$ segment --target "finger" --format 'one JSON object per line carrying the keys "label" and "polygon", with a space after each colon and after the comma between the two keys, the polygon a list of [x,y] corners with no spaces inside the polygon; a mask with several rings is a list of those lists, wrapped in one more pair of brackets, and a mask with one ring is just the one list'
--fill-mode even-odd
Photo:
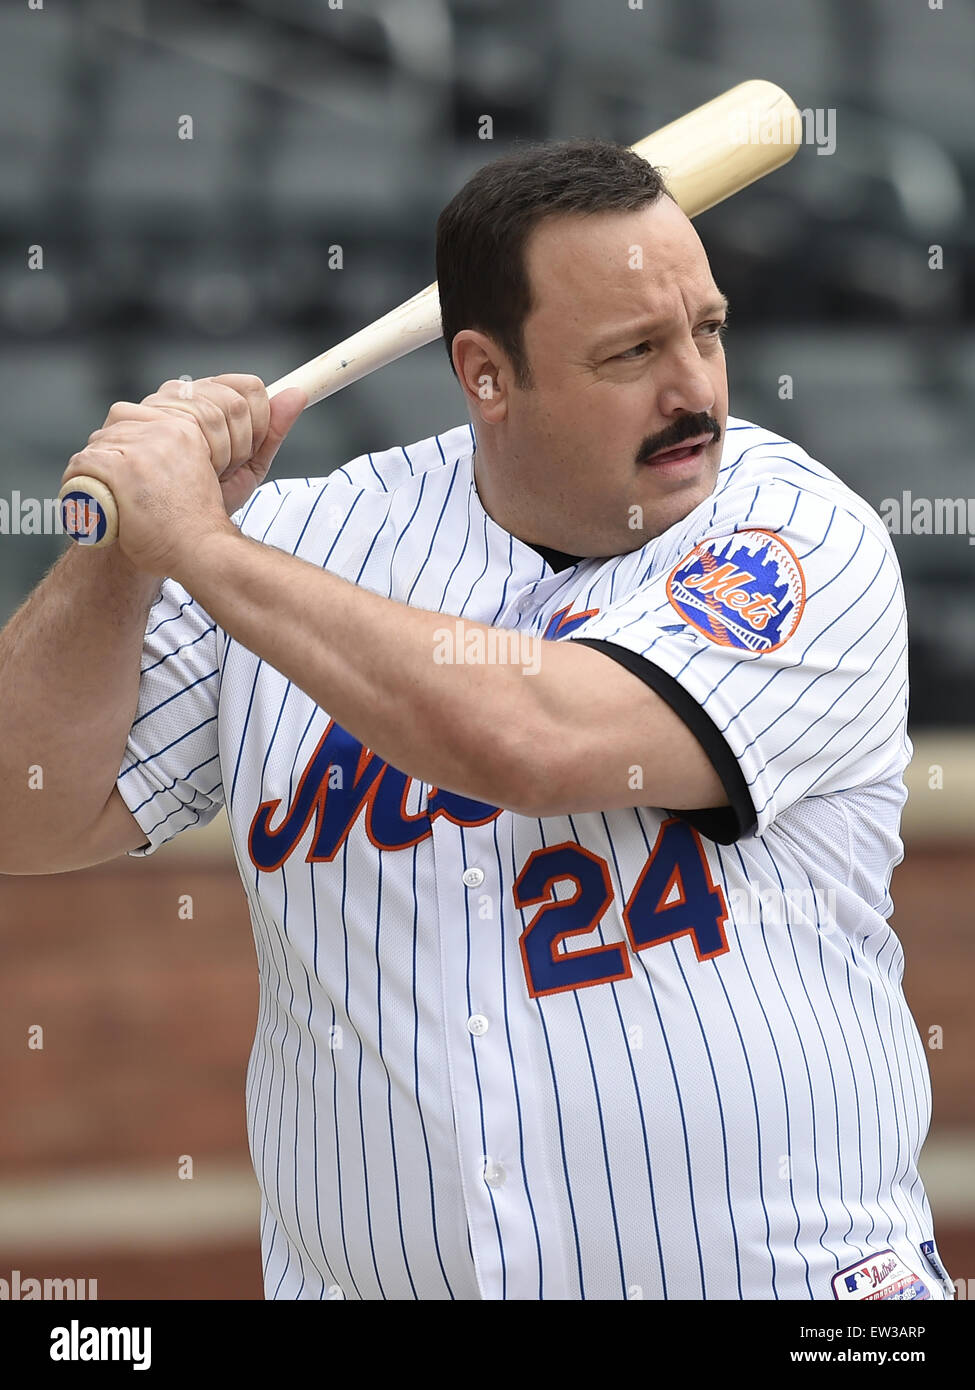
{"label": "finger", "polygon": [[89,445],[102,444],[106,441],[129,441],[144,437],[147,426],[163,421],[169,423],[172,419],[172,414],[169,410],[144,410],[144,416],[128,418],[122,417],[104,425],[90,434],[88,440]]}
{"label": "finger", "polygon": [[247,401],[251,416],[253,444],[252,454],[257,452],[263,444],[270,423],[270,404],[265,383],[257,375],[236,373],[226,373],[213,376],[211,380],[227,386],[236,391]]}
{"label": "finger", "polygon": [[123,420],[140,421],[147,421],[159,417],[159,407],[153,408],[148,407],[143,404],[126,401],[117,401],[111,406],[100,430],[93,431],[92,437],[98,434],[104,429]]}
{"label": "finger", "polygon": [[305,392],[296,387],[285,390],[270,400],[268,429],[263,443],[253,461],[254,472],[262,475],[267,472],[279,448],[295,422],[307,405],[308,399]]}
{"label": "finger", "polygon": [[223,377],[200,377],[199,381],[165,381],[155,396],[147,396],[146,403],[159,404],[163,409],[180,410],[194,417],[208,442],[214,469],[220,477],[249,460],[259,449],[267,428],[267,394],[259,377],[228,374]]}
{"label": "finger", "polygon": [[222,451],[214,454],[215,462],[219,459],[218,474],[239,466],[254,457],[264,440],[269,416],[269,404],[265,387],[260,378],[241,374],[224,374],[218,377],[207,377],[191,383],[165,383],[159,394],[162,400],[171,398],[173,407],[193,408],[208,438],[208,400],[216,401],[222,409],[230,438],[229,459]]}
{"label": "finger", "polygon": [[240,395],[204,379],[196,382],[165,382],[156,393],[145,398],[143,404],[164,411],[170,415],[186,416],[197,424],[207,443],[214,469],[219,475],[242,456],[247,457],[252,450],[248,409]]}
{"label": "finger", "polygon": [[108,445],[89,446],[71,456],[62,475],[61,486],[73,477],[87,475],[108,483],[111,475],[107,466],[110,462],[124,456],[123,448],[114,448]]}
{"label": "finger", "polygon": [[[221,484],[225,489],[225,500],[230,511],[234,511],[247,497],[254,488],[263,482],[278,449],[297,418],[307,406],[308,400],[306,393],[298,388],[289,388],[287,392],[282,392],[270,402],[270,426],[263,445],[253,459],[235,469],[229,470],[221,479]],[[245,487],[241,477],[246,474],[250,484]]]}

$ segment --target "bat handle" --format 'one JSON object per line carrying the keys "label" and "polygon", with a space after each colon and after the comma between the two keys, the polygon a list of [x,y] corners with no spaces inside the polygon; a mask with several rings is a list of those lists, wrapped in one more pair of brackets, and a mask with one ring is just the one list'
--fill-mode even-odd
{"label": "bat handle", "polygon": [[[116,542],[119,530],[118,508],[110,488],[102,482],[87,475],[76,475],[66,482],[59,491],[63,532],[75,542],[91,548],[104,548]],[[269,399],[286,388],[288,382],[283,378],[268,388]],[[300,371],[292,374],[299,377]]]}
{"label": "bat handle", "polygon": [[76,542],[94,548],[105,547],[115,542],[118,536],[118,509],[112,493],[106,484],[87,476],[81,475],[71,478],[59,491],[62,524],[65,533]]}

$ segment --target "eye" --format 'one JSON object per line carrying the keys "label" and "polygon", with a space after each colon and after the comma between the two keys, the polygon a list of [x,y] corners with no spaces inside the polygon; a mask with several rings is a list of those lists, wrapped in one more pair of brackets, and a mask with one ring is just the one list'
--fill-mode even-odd
{"label": "eye", "polygon": [[645,349],[649,351],[650,345],[648,341],[645,341],[621,353],[616,355],[613,360],[637,360],[637,357],[644,355],[643,350]]}
{"label": "eye", "polygon": [[703,330],[709,330],[706,336],[719,340],[723,340],[728,326],[726,318],[725,320],[712,321],[701,326]]}

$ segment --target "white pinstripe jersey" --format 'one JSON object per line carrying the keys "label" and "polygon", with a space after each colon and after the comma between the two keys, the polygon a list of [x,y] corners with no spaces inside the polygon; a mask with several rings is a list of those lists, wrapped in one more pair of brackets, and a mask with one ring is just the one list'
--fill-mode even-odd
{"label": "white pinstripe jersey", "polygon": [[902,948],[887,922],[908,756],[905,608],[898,567],[884,526],[867,504],[798,446],[732,417],[713,496],[639,551],[554,567],[486,515],[474,484],[470,427],[354,461],[325,478],[264,484],[235,519],[246,533],[402,603],[557,640],[601,640],[683,712],[721,771],[736,813],[671,816],[651,807],[533,819],[437,790],[380,761],[283,676],[228,637],[178,584],[167,580],[147,624],[139,705],[117,785],[153,849],[226,805],[255,938],[262,996],[246,1091],[250,1147],[262,1194],[262,1239],[267,1297],[381,1299],[808,1299],[946,1296],[920,1246],[934,1235],[916,1160],[928,1126],[930,1094],[924,1051],[901,990]]}

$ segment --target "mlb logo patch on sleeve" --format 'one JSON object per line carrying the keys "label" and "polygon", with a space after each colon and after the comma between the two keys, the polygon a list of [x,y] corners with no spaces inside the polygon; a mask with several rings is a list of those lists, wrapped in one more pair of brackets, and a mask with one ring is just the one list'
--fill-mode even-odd
{"label": "mlb logo patch on sleeve", "polygon": [[931,1294],[923,1280],[900,1259],[893,1250],[888,1249],[875,1254],[837,1273],[832,1280],[834,1296],[837,1300],[853,1300],[862,1301],[930,1299]]}
{"label": "mlb logo patch on sleeve", "polygon": [[761,654],[781,647],[797,629],[805,599],[805,582],[800,562],[788,545],[772,533],[757,529],[739,531],[728,537],[710,539],[699,544],[674,567],[667,580],[667,598],[684,620],[717,644]]}

